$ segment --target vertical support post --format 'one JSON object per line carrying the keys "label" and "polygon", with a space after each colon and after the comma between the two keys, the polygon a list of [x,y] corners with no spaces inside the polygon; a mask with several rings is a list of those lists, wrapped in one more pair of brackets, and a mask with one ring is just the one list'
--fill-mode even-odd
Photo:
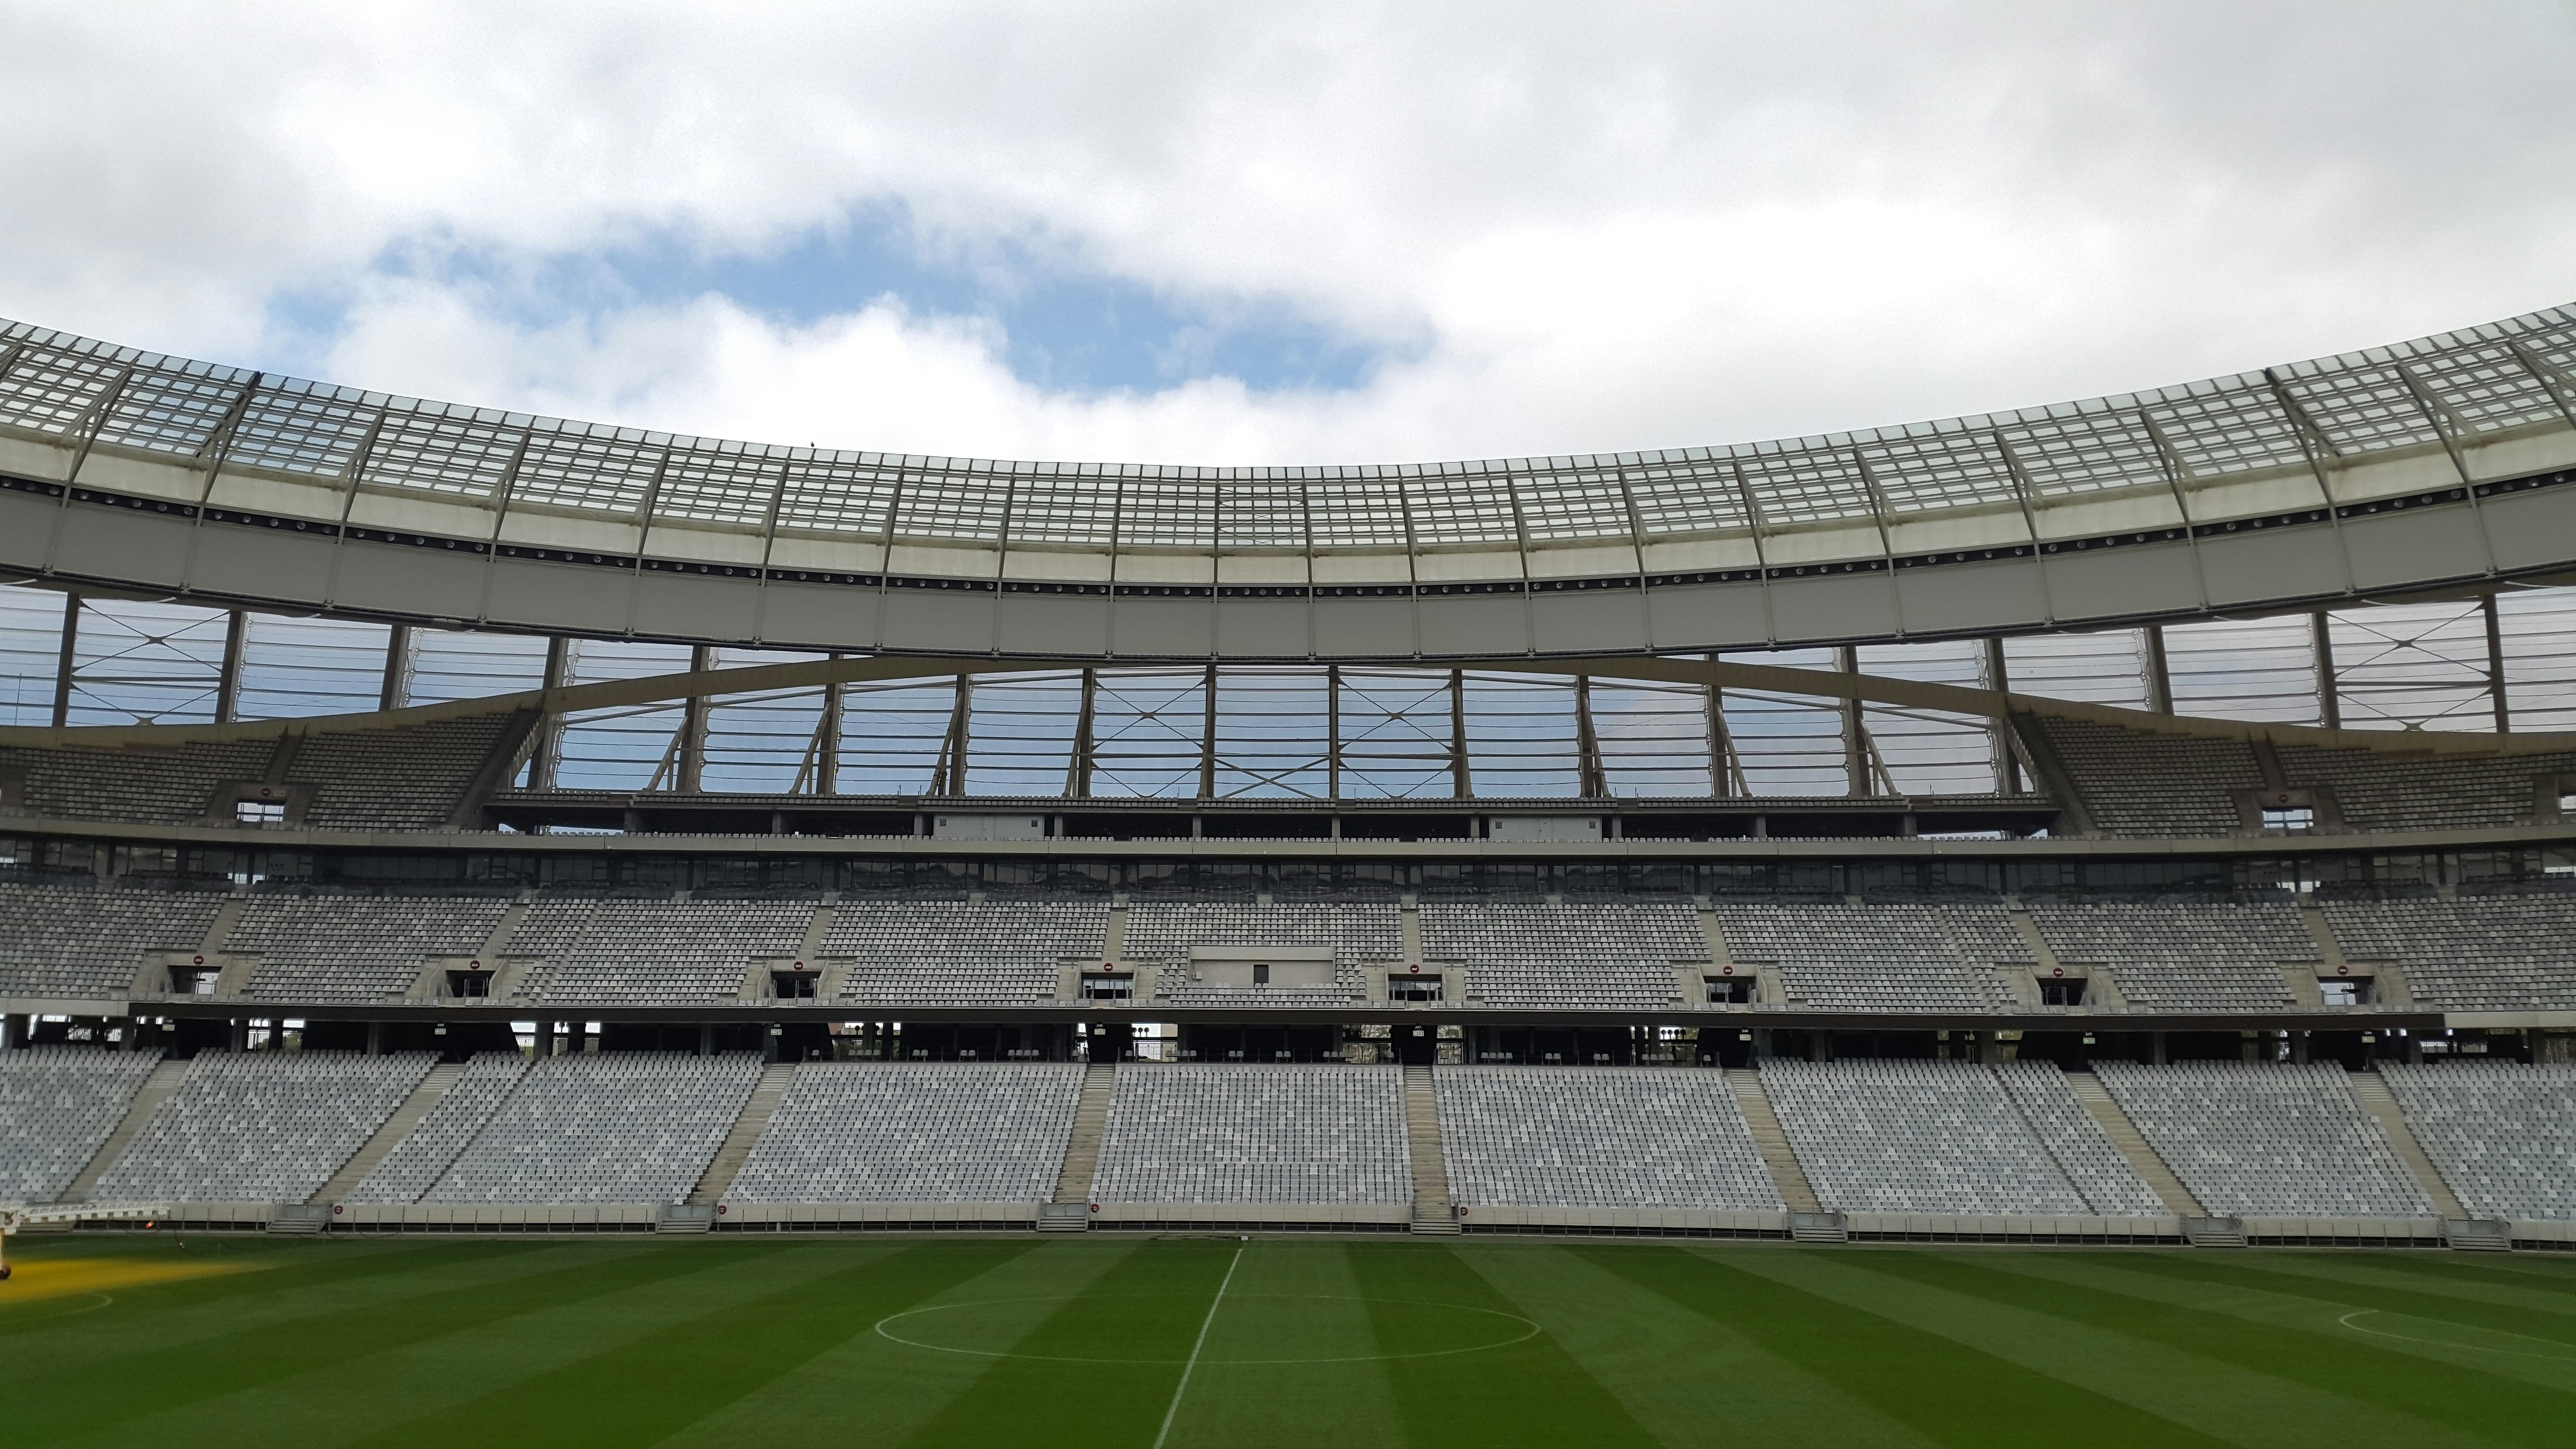
{"label": "vertical support post", "polygon": [[1212,663],[1205,667],[1203,683],[1203,724],[1201,738],[1197,798],[1204,800],[1213,799],[1216,793],[1218,709],[1218,668]]}
{"label": "vertical support post", "polygon": [[[1707,722],[1711,795],[1717,797],[1731,797],[1751,793],[1744,786],[1742,767],[1727,722],[1722,688],[1712,684],[1705,687],[1704,704]],[[1706,657],[1713,665],[1719,659],[1713,652]]]}
{"label": "vertical support post", "polygon": [[2511,733],[2511,716],[2507,691],[2499,613],[2495,595],[2491,592],[2480,598],[2487,652],[2487,685],[2492,707],[2495,730],[2499,735]]}
{"label": "vertical support post", "polygon": [[1463,668],[1453,668],[1449,673],[1448,687],[1450,720],[1449,762],[1452,781],[1453,798],[1473,798],[1474,791],[1466,728],[1463,692]]}
{"label": "vertical support post", "polygon": [[[846,686],[839,680],[825,685],[821,717],[818,722],[815,792],[820,795],[836,795],[839,755],[844,729]],[[835,654],[829,657],[837,659],[843,656]]]}
{"label": "vertical support post", "polygon": [[410,625],[397,623],[389,627],[383,676],[380,690],[379,711],[389,711],[403,707],[406,703],[414,656],[413,630]]}
{"label": "vertical support post", "polygon": [[62,728],[67,725],[74,678],[78,627],[83,598],[76,592],[67,592],[60,638],[60,648],[51,718],[53,727]]}
{"label": "vertical support post", "polygon": [[[709,699],[702,693],[693,693],[684,700],[674,784],[679,792],[694,793],[702,790],[703,772],[709,713]],[[689,665],[692,674],[701,674],[713,669],[714,658],[712,647],[700,645],[692,647]]]}
{"label": "vertical support post", "polygon": [[243,611],[233,610],[227,614],[225,639],[219,665],[214,715],[215,724],[229,723],[236,719],[243,658],[246,646],[247,616]]}
{"label": "vertical support post", "polygon": [[2145,679],[2149,709],[2155,713],[2174,714],[2170,669],[2163,630],[2160,625],[2149,624],[2143,630]]}
{"label": "vertical support post", "polygon": [[1081,671],[1079,706],[1065,792],[1070,798],[1090,798],[1096,765],[1096,719],[1097,669],[1086,667]]}
{"label": "vertical support post", "polygon": [[2317,680],[2317,690],[2322,723],[2325,728],[2338,730],[2341,726],[2340,700],[2330,633],[2330,613],[2320,610],[2311,615],[2313,649]]}
{"label": "vertical support post", "polygon": [[[1994,780],[1997,794],[2012,795],[2027,793],[2013,749],[2008,717],[1999,714],[1988,723]],[[1984,640],[1983,670],[1985,686],[1996,693],[2008,694],[2010,687],[2004,640],[2001,636],[1990,636]]]}
{"label": "vertical support post", "polygon": [[930,791],[932,795],[955,796],[964,794],[967,774],[967,751],[970,745],[972,696],[971,676],[962,673],[955,676],[954,699],[950,720],[935,769]]}
{"label": "vertical support post", "polygon": [[1341,701],[1342,679],[1340,665],[1330,665],[1326,670],[1327,692],[1327,799],[1338,800],[1342,797],[1342,770],[1343,760],[1341,718]]}
{"label": "vertical support post", "polygon": [[[1874,779],[1869,759],[1862,702],[1855,696],[1842,701],[1840,707],[1842,743],[1849,796],[1860,797],[1875,794]],[[1836,670],[1847,675],[1858,675],[1857,646],[1845,645],[1836,648]]]}
{"label": "vertical support post", "polygon": [[1591,680],[1589,675],[1577,675],[1575,681],[1575,692],[1579,795],[1586,799],[1603,799],[1609,795],[1591,704]]}
{"label": "vertical support post", "polygon": [[[549,710],[539,730],[530,773],[530,789],[553,789],[556,783],[565,723],[560,713]],[[563,636],[549,636],[544,664],[542,689],[554,690],[566,687],[572,662],[571,641]]]}

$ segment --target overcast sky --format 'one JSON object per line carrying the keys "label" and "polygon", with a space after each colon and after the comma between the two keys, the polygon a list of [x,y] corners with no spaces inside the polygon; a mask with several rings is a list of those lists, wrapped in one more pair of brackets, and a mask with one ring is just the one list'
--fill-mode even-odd
{"label": "overcast sky", "polygon": [[1202,462],[1365,461],[1628,449],[1791,435],[2124,390],[2392,340],[2576,299],[2576,7],[2565,3],[1549,5],[815,4],[139,4],[0,0],[0,314],[160,349],[413,394],[767,440],[939,453]]}

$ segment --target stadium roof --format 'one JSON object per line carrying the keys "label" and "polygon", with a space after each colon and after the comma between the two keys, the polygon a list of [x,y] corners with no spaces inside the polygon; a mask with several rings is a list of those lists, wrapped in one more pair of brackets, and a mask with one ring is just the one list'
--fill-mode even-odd
{"label": "stadium roof", "polygon": [[1116,659],[1493,659],[1679,651],[1984,633],[2321,604],[2576,569],[2576,463],[2576,314],[2563,307],[2428,339],[2141,393],[1852,433],[1717,448],[1438,464],[1226,468],[958,459],[746,444],[426,402],[159,356],[10,322],[0,332],[0,570],[51,581],[365,617],[856,651]]}

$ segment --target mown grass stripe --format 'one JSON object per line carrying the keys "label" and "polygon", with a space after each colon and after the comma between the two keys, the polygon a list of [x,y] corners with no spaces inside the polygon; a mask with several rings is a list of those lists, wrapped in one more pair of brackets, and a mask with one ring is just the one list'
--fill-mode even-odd
{"label": "mown grass stripe", "polygon": [[[2165,1255],[2000,1255],[1973,1268],[1941,1255],[1888,1253],[1871,1259],[1876,1271],[2075,1321],[2228,1363],[2255,1367],[2272,1376],[2427,1422],[2449,1423],[2506,1443],[2565,1444],[2565,1419],[2576,1404],[2564,1393],[2514,1378],[2386,1349],[2358,1336],[2309,1329],[2123,1290],[2120,1275],[2143,1270],[2150,1275]],[[2109,1269],[2077,1281],[2045,1271],[2060,1261]],[[2228,1281],[2221,1286],[2242,1293],[2246,1286]]]}
{"label": "mown grass stripe", "polygon": [[[639,1338],[355,1441],[368,1449],[403,1449],[407,1446],[652,1445],[872,1327],[879,1319],[1030,1250],[1025,1241],[923,1243],[801,1278],[784,1288],[707,1312],[680,1317]],[[669,1245],[661,1252],[681,1261],[706,1250],[704,1245]]]}
{"label": "mown grass stripe", "polygon": [[[1030,1425],[1044,1420],[1050,1449],[1098,1445],[1140,1449],[1151,1441],[1214,1289],[1238,1245],[1232,1242],[1178,1242],[1128,1254],[1047,1315],[1011,1348],[1013,1356],[995,1359],[974,1385],[908,1438],[908,1445],[981,1449],[1026,1438]],[[1105,1357],[1139,1362],[1083,1361]]]}
{"label": "mown grass stripe", "polygon": [[[1579,1444],[1594,1449],[1659,1442],[1627,1412],[1623,1403],[1543,1331],[1520,1342],[1469,1356],[1433,1358],[1391,1357],[1383,1367],[1410,1444],[1426,1449],[1530,1443]],[[1517,1314],[1516,1306],[1445,1243],[1355,1244],[1349,1251],[1379,1353],[1401,1355],[1446,1336],[1452,1316],[1438,1311],[1436,1305],[1460,1305]]]}
{"label": "mown grass stripe", "polygon": [[2336,1305],[2347,1310],[2378,1310],[2511,1333],[2576,1346],[2576,1317],[2499,1305],[2484,1305],[2464,1298],[2372,1285],[2341,1277],[2298,1271],[2258,1257],[2220,1265],[2184,1258],[2158,1258],[2147,1271],[2194,1282],[2254,1289]]}
{"label": "mown grass stripe", "polygon": [[1720,1322],[1938,1443],[2001,1446],[2217,1445],[2227,1441],[1941,1335],[1925,1332],[1737,1267],[1715,1256],[1668,1248],[1594,1250],[1598,1261],[1631,1282]]}
{"label": "mown grass stripe", "polygon": [[702,1245],[696,1254],[638,1249],[492,1282],[480,1282],[391,1302],[366,1303],[200,1341],[177,1353],[161,1349],[92,1364],[24,1387],[12,1395],[13,1427],[37,1442],[76,1430],[89,1431],[531,1312],[691,1273],[708,1271],[778,1250],[773,1245],[739,1248]]}

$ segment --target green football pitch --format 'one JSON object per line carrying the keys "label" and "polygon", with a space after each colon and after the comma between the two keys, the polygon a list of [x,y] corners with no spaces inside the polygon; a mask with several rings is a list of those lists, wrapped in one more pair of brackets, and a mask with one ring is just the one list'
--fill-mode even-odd
{"label": "green football pitch", "polygon": [[1429,1446],[2211,1444],[2314,1446],[2576,1445],[2576,1260],[2425,1253],[1806,1247],[1734,1243],[1140,1238],[1102,1234],[1060,1239],[502,1239],[21,1238],[0,1299],[0,1444],[261,1445],[672,1445]]}

